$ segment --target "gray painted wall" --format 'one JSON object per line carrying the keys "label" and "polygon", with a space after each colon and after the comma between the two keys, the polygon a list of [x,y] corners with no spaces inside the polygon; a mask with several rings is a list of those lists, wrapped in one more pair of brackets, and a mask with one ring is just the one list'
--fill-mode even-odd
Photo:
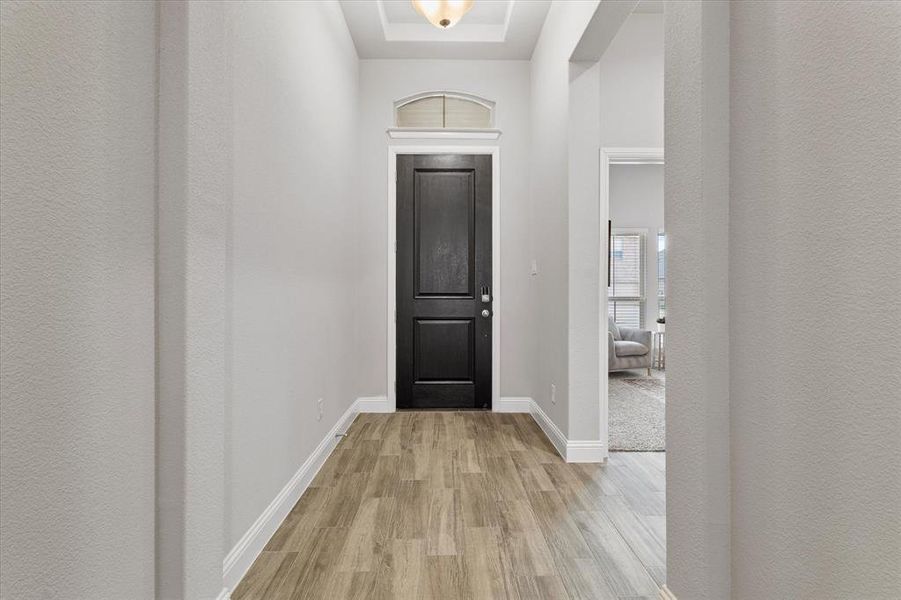
{"label": "gray painted wall", "polygon": [[[357,57],[337,3],[209,3],[164,3],[161,13],[159,279],[159,435],[158,590],[164,598],[213,598],[222,590],[222,559],[265,510],[355,399],[354,290],[354,178],[357,99]],[[323,398],[323,416],[319,420],[316,399]]]}
{"label": "gray painted wall", "polygon": [[636,13],[627,18],[600,59],[600,141],[602,147],[663,147],[664,134],[664,16],[660,14],[648,14]]}
{"label": "gray painted wall", "polygon": [[733,5],[731,80],[730,330],[732,501],[732,593],[734,598],[901,598],[901,388],[899,305],[901,287],[901,4],[895,2],[853,2],[829,4],[744,2]]}
{"label": "gray painted wall", "polygon": [[722,600],[730,597],[729,280],[729,2],[668,2],[666,7],[665,156],[665,215],[668,239],[667,324],[667,586],[682,600]]}
{"label": "gray painted wall", "polygon": [[599,145],[600,131],[599,92],[600,64],[595,63],[570,63],[568,130],[568,208],[570,215],[568,223],[569,314],[568,325],[569,349],[569,401],[568,430],[570,439],[585,440],[600,440],[602,435],[599,390],[598,336],[599,220]]}
{"label": "gray painted wall", "polygon": [[0,6],[0,281],[2,292],[0,332],[0,598],[75,598],[110,599],[154,597],[154,258],[157,8],[153,2],[3,2]]}
{"label": "gray painted wall", "polygon": [[[569,164],[570,57],[599,4],[595,1],[573,3],[552,3],[531,60],[531,159],[529,172],[531,189],[530,209],[533,255],[537,260],[539,273],[533,284],[536,305],[535,324],[538,342],[533,371],[533,398],[565,435],[574,438],[570,431],[569,356]],[[556,403],[552,402],[551,384],[556,385]]]}
{"label": "gray painted wall", "polygon": [[[222,588],[222,559],[279,493],[354,400],[356,354],[353,341],[354,257],[355,180],[354,176],[357,98],[357,58],[337,3],[210,3],[164,3],[161,14],[159,280],[159,437],[158,588],[163,598],[214,598]],[[318,418],[317,398],[323,398],[323,418]]]}
{"label": "gray painted wall", "polygon": [[159,182],[157,250],[157,380],[157,597],[169,599],[216,597],[222,589],[221,558],[224,554],[225,484],[226,302],[226,245],[231,192],[230,169],[230,98],[227,75],[228,55],[228,23],[223,5],[217,2],[165,3],[160,4],[159,107]]}
{"label": "gray painted wall", "polygon": [[669,3],[667,9],[667,118],[666,211],[669,239],[669,289],[667,427],[668,586],[678,598],[859,598],[890,599],[901,597],[901,468],[901,413],[896,314],[901,282],[901,173],[891,161],[901,153],[901,4],[878,2],[815,4],[738,2],[728,6],[721,3]]}
{"label": "gray painted wall", "polygon": [[[359,362],[372,360],[356,351],[354,332],[356,281],[357,158],[358,60],[338,3],[302,2],[249,2],[229,4],[233,136],[231,140],[233,193],[229,247],[229,381],[226,539],[229,550],[270,504],[355,399]],[[323,419],[317,420],[317,399],[323,398]]]}

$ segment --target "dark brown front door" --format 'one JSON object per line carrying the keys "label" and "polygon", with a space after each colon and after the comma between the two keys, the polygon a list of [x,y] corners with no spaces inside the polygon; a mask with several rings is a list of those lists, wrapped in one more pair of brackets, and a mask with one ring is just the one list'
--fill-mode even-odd
{"label": "dark brown front door", "polygon": [[397,163],[397,408],[491,408],[492,295],[492,175],[490,155],[398,155]]}

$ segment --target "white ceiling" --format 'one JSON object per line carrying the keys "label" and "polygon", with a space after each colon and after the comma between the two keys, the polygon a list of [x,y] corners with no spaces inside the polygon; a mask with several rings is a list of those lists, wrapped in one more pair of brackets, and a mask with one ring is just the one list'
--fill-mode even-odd
{"label": "white ceiling", "polygon": [[339,0],[360,58],[445,58],[468,59],[529,59],[540,32],[550,4],[550,0],[477,0],[469,13],[453,28],[442,30],[431,25],[414,8],[409,0]]}

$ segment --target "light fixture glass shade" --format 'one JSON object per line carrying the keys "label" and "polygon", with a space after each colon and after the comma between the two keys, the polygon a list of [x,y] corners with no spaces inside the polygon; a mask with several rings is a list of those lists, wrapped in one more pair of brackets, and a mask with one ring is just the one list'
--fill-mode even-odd
{"label": "light fixture glass shade", "polygon": [[443,29],[452,27],[459,22],[462,17],[472,8],[475,0],[412,0],[413,7],[436,27]]}

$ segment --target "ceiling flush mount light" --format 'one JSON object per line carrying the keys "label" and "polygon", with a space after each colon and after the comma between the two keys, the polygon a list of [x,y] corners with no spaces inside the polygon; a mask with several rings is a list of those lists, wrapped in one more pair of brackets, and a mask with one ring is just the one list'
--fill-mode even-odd
{"label": "ceiling flush mount light", "polygon": [[462,17],[472,8],[475,0],[412,0],[413,7],[435,26],[444,29],[452,27],[459,22]]}

